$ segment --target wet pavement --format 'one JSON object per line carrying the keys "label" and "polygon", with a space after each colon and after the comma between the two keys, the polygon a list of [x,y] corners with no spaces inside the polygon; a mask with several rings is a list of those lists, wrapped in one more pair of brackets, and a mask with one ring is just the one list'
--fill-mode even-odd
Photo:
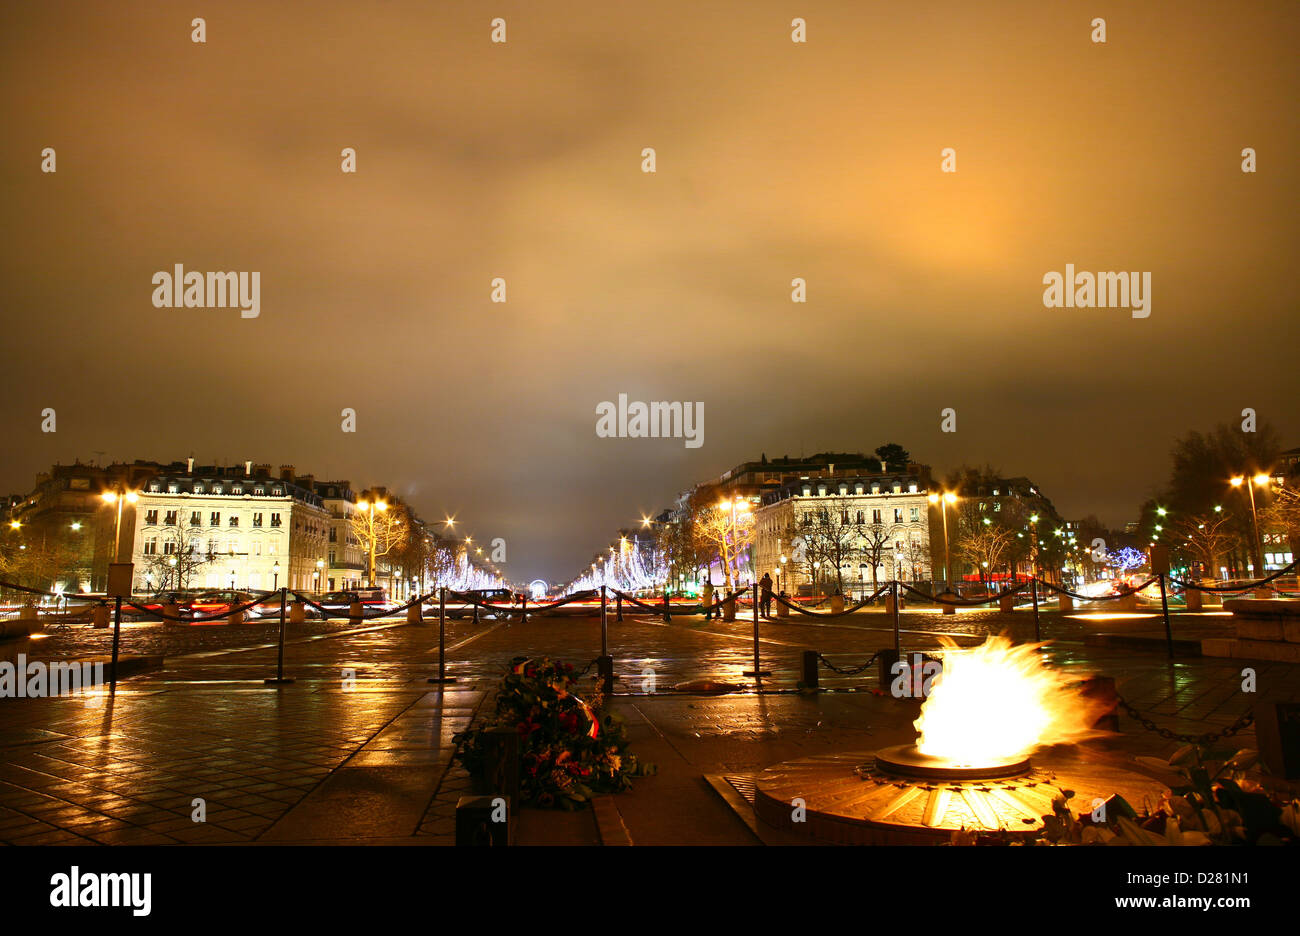
{"label": "wet pavement", "polygon": [[[585,668],[600,653],[600,618],[542,617],[527,622],[449,621],[446,638],[450,687],[429,684],[437,669],[437,624],[310,622],[288,627],[284,670],[296,681],[283,687],[263,684],[276,670],[278,625],[272,621],[233,626],[141,625],[123,630],[122,653],[166,655],[165,665],[121,682],[117,690],[50,699],[0,699],[0,843],[452,843],[456,800],[469,791],[468,777],[452,763],[452,736],[472,722],[512,657],[548,655]],[[702,779],[707,774],[748,774],[778,761],[832,751],[871,748],[911,740],[918,703],[882,695],[875,667],[850,677],[822,668],[820,695],[796,693],[803,650],[816,649],[843,670],[857,666],[894,641],[890,617],[874,610],[829,622],[799,618],[761,623],[763,694],[742,673],[752,667],[752,620],[727,623],[639,614],[608,625],[617,679],[612,709],[626,719],[634,750],[660,769],[614,801],[636,844],[758,842]],[[1194,657],[1166,659],[1160,616],[1098,618],[1050,612],[1040,618],[1051,664],[1115,677],[1121,694],[1164,728],[1195,733],[1226,727],[1260,698],[1300,700],[1300,666]],[[977,611],[948,615],[908,609],[899,616],[903,652],[936,649],[944,637],[966,645],[998,632],[1032,640],[1033,614]],[[593,814],[525,811],[519,816],[519,842],[596,842]],[[73,660],[108,652],[109,632],[70,627],[26,644],[28,658]],[[1110,747],[1133,754],[1167,755],[1176,745],[1126,719]],[[1185,639],[1225,633],[1230,617],[1175,615],[1174,636]],[[1154,638],[1140,649],[1094,646],[1084,641],[1100,632]],[[720,697],[676,692],[673,687],[703,680],[731,684],[744,689]],[[1259,695],[1240,692],[1244,666],[1257,671]],[[1236,744],[1253,746],[1253,733],[1247,728]]]}

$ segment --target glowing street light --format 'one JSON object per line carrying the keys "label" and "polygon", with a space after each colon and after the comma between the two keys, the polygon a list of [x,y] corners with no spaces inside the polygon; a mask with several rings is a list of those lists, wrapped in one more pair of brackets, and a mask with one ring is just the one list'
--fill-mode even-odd
{"label": "glowing street light", "polygon": [[933,492],[928,495],[928,499],[931,504],[940,504],[943,524],[945,562],[944,567],[944,576],[945,590],[947,590],[950,579],[950,560],[949,539],[946,518],[947,505],[957,502],[957,495],[952,492]]}
{"label": "glowing street light", "polygon": [[[1251,480],[1252,484],[1245,484],[1249,496],[1254,534],[1254,549],[1258,563],[1257,573],[1263,571],[1263,564],[1262,545],[1258,523],[1254,493],[1254,487],[1266,487],[1270,480],[1268,475],[1262,472],[1256,474]],[[1237,476],[1228,480],[1233,487],[1242,487],[1246,480],[1244,476]]]}
{"label": "glowing street light", "polygon": [[108,490],[102,493],[101,497],[107,504],[117,504],[113,556],[113,562],[117,563],[119,559],[120,533],[123,507],[124,502],[135,504],[139,499],[137,491],[128,491],[122,486],[115,490]]}
{"label": "glowing street light", "polygon": [[371,588],[375,587],[376,542],[375,529],[376,513],[385,513],[389,507],[385,501],[377,499],[372,502],[364,501],[358,501],[355,507],[366,515],[367,535],[369,542],[368,583]]}

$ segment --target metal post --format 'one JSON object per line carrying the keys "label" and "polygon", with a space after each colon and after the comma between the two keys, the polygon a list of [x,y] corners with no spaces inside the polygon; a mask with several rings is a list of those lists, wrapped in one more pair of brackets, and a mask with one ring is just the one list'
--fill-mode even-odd
{"label": "metal post", "polygon": [[801,688],[808,690],[819,690],[819,653],[814,650],[804,650],[802,656],[802,669]]}
{"label": "metal post", "polygon": [[276,678],[264,680],[264,684],[285,684],[294,682],[293,678],[285,678],[283,669],[286,611],[287,589],[280,589],[281,599],[280,606],[277,673]]}
{"label": "metal post", "polygon": [[898,583],[896,579],[891,582],[892,604],[892,619],[894,634],[894,650],[897,658],[901,658],[901,641],[899,615],[898,590]]}
{"label": "metal post", "polygon": [[1036,641],[1041,641],[1039,606],[1037,586],[1038,582],[1036,575],[1032,578],[1032,598]]}
{"label": "metal post", "polygon": [[445,666],[445,632],[446,610],[446,596],[447,590],[446,586],[439,586],[439,619],[438,660],[438,676],[428,679],[429,683],[444,683],[455,682],[455,677],[446,677]]}
{"label": "metal post", "polygon": [[1166,632],[1167,646],[1168,657],[1172,659],[1174,656],[1174,649],[1171,625],[1168,606],[1165,576],[1164,572],[1157,573],[1159,579],[1161,596],[1163,619]]}
{"label": "metal post", "polygon": [[607,626],[608,622],[607,609],[607,601],[606,586],[602,584],[601,589],[601,656],[608,657],[608,639]]}
{"label": "metal post", "polygon": [[663,621],[667,623],[671,622],[671,618],[669,598],[669,591],[667,583],[665,583],[664,594],[664,600]]}
{"label": "metal post", "polygon": [[120,595],[115,598],[114,629],[112,645],[110,682],[111,690],[115,691],[117,676],[119,653],[120,632],[122,599]]}
{"label": "metal post", "polygon": [[616,592],[616,622],[623,622],[622,599],[621,593]]}
{"label": "metal post", "polygon": [[527,594],[525,593],[522,599],[522,613],[521,624],[527,624]]}
{"label": "metal post", "polygon": [[756,583],[751,585],[753,601],[753,670],[744,672],[743,676],[752,677],[759,680],[763,677],[771,675],[770,671],[765,672],[761,669],[760,662],[759,622],[758,587]]}

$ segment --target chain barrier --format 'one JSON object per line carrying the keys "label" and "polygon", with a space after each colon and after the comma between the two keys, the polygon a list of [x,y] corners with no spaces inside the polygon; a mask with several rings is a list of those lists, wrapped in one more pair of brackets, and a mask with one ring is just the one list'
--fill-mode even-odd
{"label": "chain barrier", "polygon": [[1184,589],[1190,589],[1203,592],[1220,593],[1244,592],[1264,585],[1282,576],[1295,571],[1300,567],[1300,560],[1296,560],[1289,565],[1258,581],[1236,586],[1206,586],[1168,577],[1168,581]]}
{"label": "chain barrier", "polygon": [[811,611],[804,607],[794,603],[784,596],[776,594],[772,596],[774,601],[788,608],[806,616],[822,618],[840,617],[857,612],[891,589],[889,585],[881,587],[871,595],[839,612],[832,611],[828,612]]}
{"label": "chain barrier", "polygon": [[818,661],[837,674],[843,676],[852,676],[857,675],[863,672],[878,660],[882,651],[877,651],[866,661],[861,666],[849,669],[845,669],[837,666],[828,659],[822,653],[817,653]]}
{"label": "chain barrier", "polygon": [[1145,729],[1167,739],[1200,746],[1204,746],[1234,735],[1254,723],[1254,714],[1249,711],[1243,714],[1229,727],[1217,732],[1207,732],[1199,735],[1181,734],[1160,726],[1146,716],[1125,699],[1117,693],[1118,705]]}

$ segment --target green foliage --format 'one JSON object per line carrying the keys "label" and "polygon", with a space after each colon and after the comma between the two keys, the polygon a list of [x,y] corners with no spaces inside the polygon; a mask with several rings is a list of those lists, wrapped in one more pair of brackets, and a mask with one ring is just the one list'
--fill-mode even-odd
{"label": "green foliage", "polygon": [[518,659],[512,664],[497,694],[495,716],[486,723],[455,735],[459,747],[456,756],[478,783],[485,779],[491,766],[486,762],[491,747],[484,737],[489,728],[509,727],[519,734],[521,802],[542,807],[581,808],[597,793],[618,793],[631,787],[632,778],[655,772],[652,765],[643,765],[628,749],[626,729],[617,715],[601,711],[604,700],[593,686],[590,703],[574,693],[580,681],[572,665],[544,659]]}

